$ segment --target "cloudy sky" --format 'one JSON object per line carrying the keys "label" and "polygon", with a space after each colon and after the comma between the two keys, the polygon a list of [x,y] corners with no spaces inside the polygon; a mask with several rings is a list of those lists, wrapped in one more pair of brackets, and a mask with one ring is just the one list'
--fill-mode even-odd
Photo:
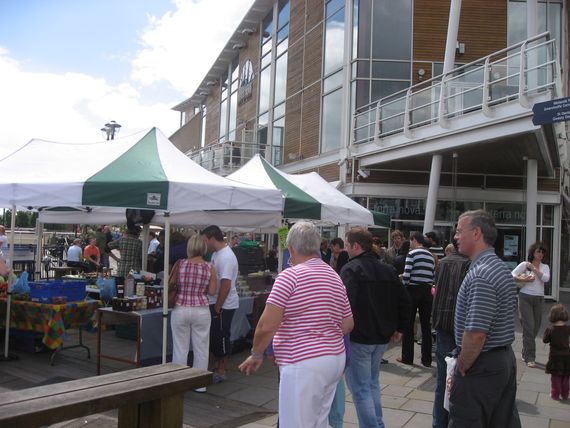
{"label": "cloudy sky", "polygon": [[168,137],[178,128],[180,117],[171,108],[192,94],[251,5],[254,0],[0,0],[0,133],[0,157],[34,138],[66,142],[93,142],[102,140],[100,129],[107,121],[114,120],[122,125],[121,134],[128,134],[157,125]]}

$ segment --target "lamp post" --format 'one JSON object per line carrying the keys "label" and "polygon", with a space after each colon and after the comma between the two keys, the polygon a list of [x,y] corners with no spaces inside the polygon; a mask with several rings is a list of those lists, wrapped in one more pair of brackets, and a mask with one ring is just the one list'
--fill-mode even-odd
{"label": "lamp post", "polygon": [[114,140],[115,134],[116,134],[120,131],[121,125],[112,120],[104,125],[104,126],[101,130],[103,134],[107,141],[110,140]]}

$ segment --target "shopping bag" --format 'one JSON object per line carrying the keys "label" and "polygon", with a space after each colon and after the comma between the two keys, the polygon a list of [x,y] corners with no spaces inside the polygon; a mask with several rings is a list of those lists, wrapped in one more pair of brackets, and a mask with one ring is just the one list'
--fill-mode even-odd
{"label": "shopping bag", "polygon": [[97,277],[96,284],[100,291],[100,299],[106,302],[110,301],[117,296],[117,290],[115,280],[115,278],[111,278]]}

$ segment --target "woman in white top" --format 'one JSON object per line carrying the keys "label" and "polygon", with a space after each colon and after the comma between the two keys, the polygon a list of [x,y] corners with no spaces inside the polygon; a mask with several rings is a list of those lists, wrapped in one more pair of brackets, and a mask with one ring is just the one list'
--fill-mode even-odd
{"label": "woman in white top", "polygon": [[529,261],[520,263],[512,272],[513,277],[521,286],[518,301],[519,317],[523,331],[523,340],[522,359],[526,362],[528,367],[535,367],[535,359],[536,353],[535,338],[540,328],[544,298],[544,284],[550,280],[550,270],[548,265],[542,263],[546,252],[546,246],[540,241],[535,243],[529,248],[528,257]]}

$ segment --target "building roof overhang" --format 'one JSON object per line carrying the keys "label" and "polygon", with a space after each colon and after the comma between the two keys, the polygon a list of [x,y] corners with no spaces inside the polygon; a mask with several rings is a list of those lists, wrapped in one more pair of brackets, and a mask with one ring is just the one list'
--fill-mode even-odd
{"label": "building roof overhang", "polygon": [[259,29],[259,23],[273,7],[274,0],[256,0],[250,8],[220,53],[212,66],[202,80],[200,84],[191,97],[173,107],[172,110],[183,112],[189,108],[198,107],[203,104],[207,95],[201,95],[211,90],[206,82],[218,81],[223,73],[228,70],[228,66],[239,54],[239,50],[234,49],[234,46],[246,43],[249,36],[247,29],[254,28],[257,32]]}

